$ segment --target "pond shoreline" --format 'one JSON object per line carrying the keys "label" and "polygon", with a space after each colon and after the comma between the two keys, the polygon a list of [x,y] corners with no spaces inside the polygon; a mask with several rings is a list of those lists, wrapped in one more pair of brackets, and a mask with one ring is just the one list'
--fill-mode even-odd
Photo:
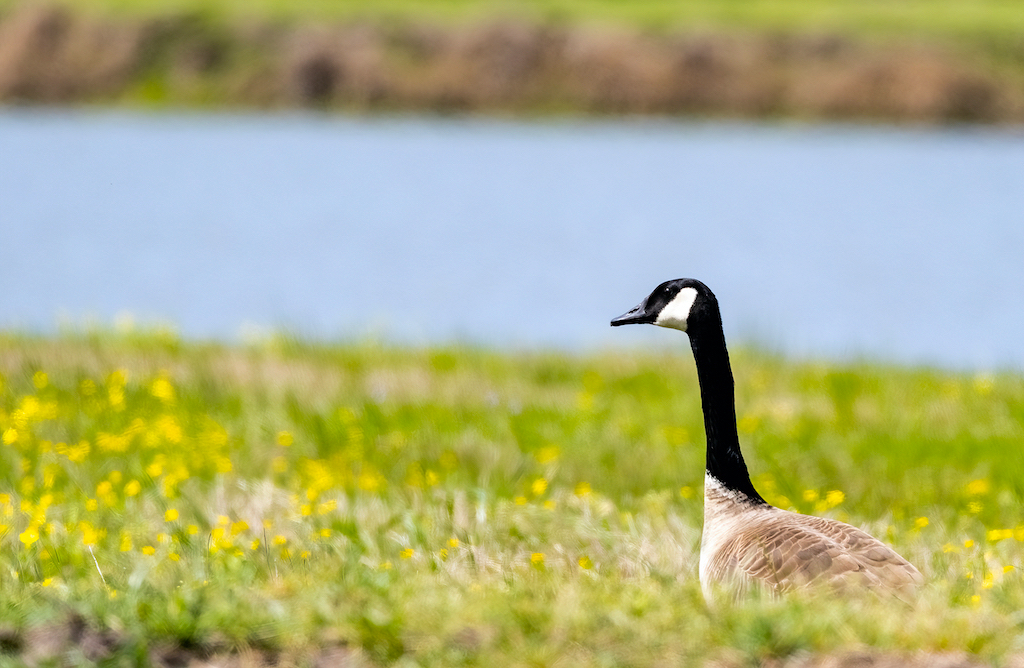
{"label": "pond shoreline", "polygon": [[784,117],[938,123],[953,122],[1018,123],[1024,119],[1024,77],[1014,68],[951,46],[918,42],[875,41],[824,34],[651,33],[636,30],[538,24],[514,20],[446,26],[422,22],[388,23],[289,24],[253,21],[231,25],[190,15],[149,18],[96,17],[55,6],[24,4],[0,14],[0,104],[118,103],[207,107],[310,108],[334,110],[518,113],[648,114],[748,118]]}

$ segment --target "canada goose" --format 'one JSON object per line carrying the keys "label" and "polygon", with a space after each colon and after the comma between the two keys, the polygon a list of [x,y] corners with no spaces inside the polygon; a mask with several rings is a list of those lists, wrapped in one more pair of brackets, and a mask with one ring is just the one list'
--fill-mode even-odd
{"label": "canada goose", "polygon": [[652,324],[681,330],[689,335],[698,375],[707,441],[704,498],[704,518],[699,565],[700,582],[706,595],[710,595],[715,582],[730,582],[744,585],[759,582],[778,592],[814,582],[837,586],[860,585],[894,593],[911,590],[924,580],[917,569],[889,547],[860,529],[835,520],[798,514],[769,505],[753,487],[740,448],[737,431],[733,379],[717,299],[707,286],[695,279],[677,279],[660,284],[640,305],[611,321],[611,325]]}

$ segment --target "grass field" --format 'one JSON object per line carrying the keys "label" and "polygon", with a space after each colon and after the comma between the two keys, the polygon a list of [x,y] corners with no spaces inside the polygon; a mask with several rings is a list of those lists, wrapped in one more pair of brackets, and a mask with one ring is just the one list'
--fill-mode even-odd
{"label": "grass field", "polygon": [[[299,20],[345,20],[355,18],[450,21],[471,21],[502,17],[569,23],[607,23],[646,28],[696,28],[799,32],[820,31],[861,34],[906,35],[982,38],[1009,37],[1017,39],[1024,33],[1024,14],[1013,0],[789,0],[634,0],[627,2],[616,0],[452,0],[199,0],[64,0],[70,6],[105,14],[142,16],[191,12],[229,19],[244,18]],[[0,6],[15,4],[15,0],[0,0]]]}
{"label": "grass field", "polygon": [[[0,336],[0,662],[53,652],[126,664],[179,652],[312,666],[326,655],[358,665],[632,666],[683,665],[714,659],[730,665],[873,648],[884,652],[967,652],[995,665],[1024,652],[1024,517],[1024,383],[1019,375],[968,375],[886,366],[800,363],[748,351],[734,352],[741,434],[755,485],[776,505],[847,520],[889,541],[920,568],[929,582],[914,606],[891,600],[802,596],[707,604],[697,582],[704,434],[693,365],[684,341],[668,356],[622,351],[576,357],[538,352],[509,354],[464,348],[398,349],[363,343],[327,346],[281,339],[240,347],[182,342],[170,334],[77,334],[52,339]],[[49,651],[33,647],[40,632],[70,618],[93,632],[94,641]]]}

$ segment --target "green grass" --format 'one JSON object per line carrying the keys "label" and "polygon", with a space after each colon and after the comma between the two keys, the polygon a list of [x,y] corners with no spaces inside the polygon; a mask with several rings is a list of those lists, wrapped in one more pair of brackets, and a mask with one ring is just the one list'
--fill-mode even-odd
{"label": "green grass", "polygon": [[[692,360],[683,340],[668,356],[621,351],[575,357],[550,353],[503,353],[465,348],[398,349],[365,343],[323,345],[281,339],[240,347],[182,342],[170,334],[70,335],[51,340],[0,334],[0,631],[24,633],[75,611],[93,627],[118,633],[112,660],[132,661],[159,644],[226,652],[268,651],[301,664],[314,648],[339,647],[360,662],[377,665],[684,665],[715,658],[746,666],[765,658],[873,647],[880,650],[967,651],[996,662],[1022,650],[1024,526],[1020,510],[1024,496],[1024,384],[1017,374],[975,376],[889,366],[800,363],[749,351],[734,352],[741,434],[755,484],[775,504],[847,520],[882,537],[921,568],[928,582],[915,608],[892,600],[791,597],[707,605],[697,583],[704,433]],[[18,642],[2,642],[0,656],[17,655]]]}
{"label": "green grass", "polygon": [[[827,30],[834,32],[890,36],[912,34],[974,38],[1019,37],[1024,31],[1024,14],[1015,0],[779,0],[586,0],[325,0],[79,0],[63,0],[71,7],[107,14],[144,16],[188,12],[229,19],[248,18],[294,20],[340,20],[356,18],[450,21],[473,21],[496,17],[518,17],[530,20],[582,23],[611,23],[646,28],[700,28],[798,32]],[[14,4],[16,0],[0,0],[0,6]]]}

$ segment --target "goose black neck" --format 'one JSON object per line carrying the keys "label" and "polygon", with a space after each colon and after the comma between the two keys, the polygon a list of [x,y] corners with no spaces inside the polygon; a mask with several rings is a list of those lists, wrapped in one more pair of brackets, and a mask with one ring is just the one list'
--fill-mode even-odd
{"label": "goose black neck", "polygon": [[700,387],[707,443],[706,472],[728,489],[744,494],[754,503],[766,503],[752,485],[741,451],[738,437],[735,404],[734,381],[720,318],[716,308],[712,316],[696,327],[691,327],[688,331],[695,360]]}

